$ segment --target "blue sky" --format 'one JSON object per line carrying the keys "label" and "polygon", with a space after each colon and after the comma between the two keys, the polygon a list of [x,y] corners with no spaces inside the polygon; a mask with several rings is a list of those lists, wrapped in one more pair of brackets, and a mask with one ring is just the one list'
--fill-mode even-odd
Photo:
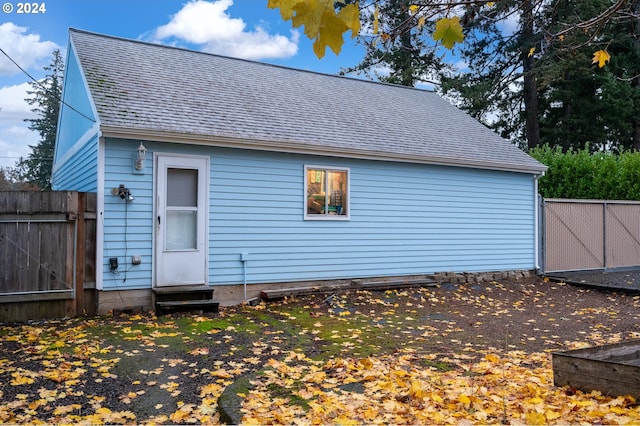
{"label": "blue sky", "polygon": [[[300,30],[292,30],[290,22],[283,22],[278,11],[266,8],[267,0],[50,0],[37,3],[45,8],[37,13],[18,13],[19,1],[0,0],[0,48],[35,78],[41,78],[44,74],[42,67],[50,63],[52,50],[59,48],[66,54],[68,27],[123,37],[183,47],[214,53],[244,58],[326,73],[337,73],[341,68],[356,65],[363,56],[363,50],[354,44],[348,33],[342,53],[337,57],[329,50],[321,61],[312,52],[311,43]],[[12,167],[19,156],[29,155],[29,146],[38,143],[38,135],[28,130],[24,119],[34,117],[25,101],[29,78],[0,53],[0,167]]]}

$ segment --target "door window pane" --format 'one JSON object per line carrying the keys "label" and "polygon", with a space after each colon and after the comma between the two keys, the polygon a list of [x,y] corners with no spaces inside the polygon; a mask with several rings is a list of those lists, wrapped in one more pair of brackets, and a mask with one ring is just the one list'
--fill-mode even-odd
{"label": "door window pane", "polygon": [[165,246],[166,250],[189,250],[197,248],[197,211],[173,210],[167,210],[166,235],[166,242]]}
{"label": "door window pane", "polygon": [[167,168],[167,206],[178,207],[197,207],[198,179],[198,171],[195,169],[187,169]]}

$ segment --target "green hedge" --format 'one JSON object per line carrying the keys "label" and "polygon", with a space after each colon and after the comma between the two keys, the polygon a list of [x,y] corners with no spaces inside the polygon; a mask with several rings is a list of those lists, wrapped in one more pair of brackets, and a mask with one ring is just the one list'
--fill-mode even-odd
{"label": "green hedge", "polygon": [[544,177],[539,180],[539,193],[546,198],[599,199],[620,200],[640,200],[640,152],[625,152],[618,154],[597,152],[592,154],[587,146],[584,150],[563,152],[560,147],[543,146],[529,151],[530,155],[549,167]]}

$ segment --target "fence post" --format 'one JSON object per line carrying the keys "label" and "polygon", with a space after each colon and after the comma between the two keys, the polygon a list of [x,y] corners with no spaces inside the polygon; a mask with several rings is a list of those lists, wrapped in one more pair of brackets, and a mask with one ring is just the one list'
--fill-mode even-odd
{"label": "fence post", "polygon": [[539,264],[540,269],[537,273],[545,273],[547,261],[546,257],[547,253],[546,246],[546,200],[540,195],[538,195],[538,204],[537,208],[539,209],[538,222],[538,230],[539,254],[540,266]]}
{"label": "fence post", "polygon": [[71,282],[71,287],[74,297],[71,299],[66,301],[66,315],[70,317],[76,316],[76,308],[75,297],[77,297],[76,282],[76,270],[77,261],[76,257],[77,253],[77,245],[76,245],[78,217],[77,211],[78,197],[78,193],[68,192],[67,191],[65,199],[65,213],[67,224],[72,224],[72,228],[66,237],[67,245],[67,251],[69,251],[69,245],[71,245],[71,256],[67,257],[66,264],[65,279],[67,283]]}
{"label": "fence post", "polygon": [[85,225],[86,195],[85,193],[78,193],[76,210],[77,214],[76,223],[76,237],[74,242],[75,264],[75,311],[76,315],[84,313],[84,287],[85,265],[85,241],[86,229]]}
{"label": "fence post", "polygon": [[608,242],[607,233],[607,200],[603,201],[603,267],[606,271],[608,262],[607,255],[607,240]]}

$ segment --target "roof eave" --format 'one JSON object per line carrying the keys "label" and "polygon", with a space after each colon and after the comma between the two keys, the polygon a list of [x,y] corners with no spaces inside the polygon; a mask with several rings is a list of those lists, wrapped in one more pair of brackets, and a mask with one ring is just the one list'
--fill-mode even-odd
{"label": "roof eave", "polygon": [[547,170],[547,166],[531,167],[526,165],[476,161],[469,161],[453,158],[398,154],[377,151],[346,149],[332,147],[312,146],[300,143],[282,142],[196,134],[189,134],[159,130],[135,129],[102,125],[102,136],[114,138],[201,145],[268,151],[297,154],[318,155],[382,161],[389,161],[484,169],[542,175]]}

